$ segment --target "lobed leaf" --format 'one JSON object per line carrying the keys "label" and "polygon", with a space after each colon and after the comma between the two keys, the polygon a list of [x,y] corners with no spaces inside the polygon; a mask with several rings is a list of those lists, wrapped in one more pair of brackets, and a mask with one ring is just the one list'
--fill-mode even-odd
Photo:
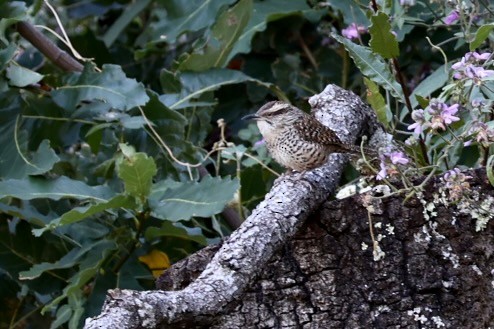
{"label": "lobed leaf", "polygon": [[209,217],[222,211],[227,203],[231,201],[235,193],[239,187],[239,183],[238,179],[233,179],[207,176],[199,182],[185,182],[176,187],[165,190],[159,199],[150,199],[150,206],[152,210],[152,215],[158,218],[174,221],[181,220],[188,220],[195,216],[204,217]]}
{"label": "lobed leaf", "polygon": [[25,87],[37,83],[42,80],[44,76],[36,72],[23,67],[16,64],[12,64],[7,67],[6,71],[6,75],[9,80],[10,85],[17,87]]}
{"label": "lobed leaf", "polygon": [[193,105],[193,100],[199,98],[202,94],[216,90],[225,85],[247,82],[254,82],[270,90],[282,99],[287,98],[277,87],[270,83],[266,83],[254,78],[248,76],[240,71],[225,69],[212,69],[202,72],[185,72],[180,75],[180,81],[183,87],[181,93],[177,94],[169,94],[161,95],[159,99],[168,107],[171,109],[179,109],[188,107]]}
{"label": "lobed leaf", "polygon": [[254,2],[253,12],[247,25],[237,40],[229,54],[227,61],[229,61],[236,55],[240,53],[248,53],[251,49],[251,42],[257,32],[260,32],[265,30],[269,22],[281,19],[291,15],[298,14],[312,10],[305,1],[269,0],[271,1]]}
{"label": "lobed leaf", "polygon": [[150,192],[153,178],[157,172],[157,168],[153,158],[149,157],[144,153],[140,152],[137,153],[133,148],[124,144],[120,144],[120,148],[124,156],[117,161],[117,173],[120,179],[122,179],[124,183],[126,193],[144,202]]}
{"label": "lobed leaf", "polygon": [[113,197],[114,193],[108,186],[90,186],[81,181],[71,179],[62,175],[61,177],[51,180],[40,177],[29,177],[25,179],[12,179],[0,181],[0,199],[6,197],[12,197],[24,200],[29,200],[43,198],[54,200],[59,200],[63,198],[68,198],[82,200],[93,200],[103,202]]}
{"label": "lobed leaf", "polygon": [[176,238],[193,241],[198,243],[203,246],[206,246],[207,244],[206,238],[199,232],[195,235],[190,233],[187,229],[191,230],[190,228],[182,227],[181,228],[179,223],[172,223],[169,221],[163,221],[161,227],[150,227],[146,230],[145,235],[146,240],[151,242],[157,238],[162,237],[169,237]]}
{"label": "lobed leaf", "polygon": [[64,225],[75,223],[89,217],[107,210],[123,208],[134,209],[136,206],[134,199],[128,196],[118,195],[113,198],[105,202],[100,202],[93,204],[74,208],[71,210],[63,214],[62,216],[51,221],[45,226],[39,229],[33,229],[33,234],[38,237],[45,232]]}
{"label": "lobed leaf", "polygon": [[401,102],[404,103],[404,100],[401,88],[386,64],[379,55],[372,52],[369,48],[358,45],[345,38],[335,34],[331,35],[339,42],[344,45],[349,54],[353,59],[355,63],[362,73],[370,79],[388,91]]}
{"label": "lobed leaf", "polygon": [[252,0],[241,0],[228,10],[220,14],[212,28],[209,42],[200,53],[194,53],[190,55],[178,66],[181,71],[203,71],[212,68],[224,67],[231,51],[251,17],[253,5]]}
{"label": "lobed leaf", "polygon": [[53,270],[70,268],[77,265],[84,256],[89,253],[102,247],[102,245],[105,248],[115,243],[104,240],[100,240],[98,241],[87,245],[81,248],[77,247],[73,249],[66,254],[59,260],[53,263],[43,262],[38,264],[34,264],[29,270],[20,272],[18,277],[22,280],[32,280],[41,276],[44,272]]}
{"label": "lobed leaf", "polygon": [[120,110],[127,111],[137,106],[145,105],[149,99],[142,83],[138,83],[135,79],[130,79],[126,77],[120,66],[116,65],[104,64],[101,72],[96,72],[93,65],[86,65],[82,73],[74,73],[66,86],[59,87],[51,92],[52,97],[56,104],[69,111],[74,111],[81,102],[88,101],[98,101],[107,103],[112,107]]}
{"label": "lobed leaf", "polygon": [[[175,43],[177,37],[184,33],[198,31],[202,29],[207,28],[213,25],[218,14],[222,8],[236,2],[235,0],[192,0],[187,2],[186,7],[179,3],[171,2],[168,5],[167,12],[175,11],[178,17],[160,17],[157,22],[152,23],[148,29],[137,39],[139,44],[164,42]],[[181,6],[177,11],[171,7]]]}
{"label": "lobed leaf", "polygon": [[381,12],[376,15],[372,15],[371,20],[372,24],[369,29],[371,38],[369,43],[372,51],[380,55],[386,59],[390,59],[399,56],[399,51],[398,42],[395,36],[391,31],[391,25],[389,22],[389,17],[385,13]]}
{"label": "lobed leaf", "polygon": [[[88,252],[77,262],[79,269],[68,281],[68,283],[63,290],[62,294],[54,299],[42,309],[42,313],[50,310],[57,305],[63,300],[68,297],[69,301],[81,300],[81,292],[86,284],[93,279],[98,273],[101,267],[109,255],[119,248],[114,241],[104,240],[100,240],[92,245],[90,252]],[[71,320],[72,321],[74,319],[74,315]]]}

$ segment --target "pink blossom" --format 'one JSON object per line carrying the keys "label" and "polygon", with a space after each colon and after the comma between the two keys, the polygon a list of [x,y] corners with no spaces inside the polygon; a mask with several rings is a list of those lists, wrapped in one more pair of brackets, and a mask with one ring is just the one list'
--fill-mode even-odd
{"label": "pink blossom", "polygon": [[258,147],[264,145],[265,145],[265,139],[260,139],[262,140],[257,141],[254,143],[254,147]]}
{"label": "pink blossom", "polygon": [[359,35],[363,34],[367,32],[367,30],[364,26],[360,25],[355,24],[357,23],[352,23],[346,28],[342,30],[342,34],[345,38],[352,39],[356,39],[360,36]]}
{"label": "pink blossom", "polygon": [[476,52],[469,52],[464,55],[460,61],[452,65],[452,69],[456,71],[453,75],[454,79],[459,79],[468,78],[473,80],[475,84],[480,85],[483,79],[494,75],[494,70],[487,70],[482,67],[483,63],[491,57],[492,53],[487,52],[480,54]]}
{"label": "pink blossom", "polygon": [[443,107],[442,111],[440,115],[446,125],[448,125],[452,123],[460,120],[460,118],[453,115],[458,112],[459,104],[454,104],[448,107],[447,105],[443,103]]}
{"label": "pink blossom", "polygon": [[491,55],[491,53],[487,52],[480,54],[479,54],[476,52],[471,52],[472,56],[478,61],[484,61],[488,59]]}
{"label": "pink blossom", "polygon": [[446,25],[450,25],[452,24],[460,18],[460,15],[458,11],[455,10],[451,12],[450,13],[447,17],[444,18],[444,22]]}
{"label": "pink blossom", "polygon": [[430,127],[434,130],[441,129],[446,131],[446,126],[452,123],[460,120],[460,118],[454,115],[458,112],[459,104],[454,104],[450,106],[444,103],[437,100],[432,100],[429,105],[427,112],[431,115],[430,120]]}
{"label": "pink blossom", "polygon": [[392,163],[395,164],[402,164],[404,165],[408,163],[410,161],[406,157],[404,153],[400,151],[397,151],[389,153],[389,157]]}
{"label": "pink blossom", "polygon": [[409,160],[402,151],[394,151],[385,153],[380,156],[380,170],[376,176],[376,180],[381,180],[385,178],[389,175],[394,175],[399,173],[397,165],[404,165],[410,162]]}
{"label": "pink blossom", "polygon": [[482,79],[493,75],[494,74],[494,70],[486,70],[482,67],[477,67],[472,65],[468,65],[464,71],[464,72],[466,76],[467,77],[473,80],[476,84],[480,84]]}
{"label": "pink blossom", "polygon": [[414,110],[411,115],[412,119],[416,122],[407,127],[408,130],[413,130],[415,135],[418,135],[422,133],[424,129],[425,129],[430,125],[426,122],[424,114],[424,110],[420,109],[418,110]]}
{"label": "pink blossom", "polygon": [[376,180],[380,180],[384,179],[387,175],[387,171],[386,164],[382,161],[381,160],[380,167],[381,169],[376,176]]}

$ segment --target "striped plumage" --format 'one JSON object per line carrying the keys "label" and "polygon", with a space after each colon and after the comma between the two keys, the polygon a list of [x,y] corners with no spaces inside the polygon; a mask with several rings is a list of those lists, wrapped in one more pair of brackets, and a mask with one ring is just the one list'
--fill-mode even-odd
{"label": "striped plumage", "polygon": [[259,109],[255,114],[246,116],[245,119],[252,119],[256,120],[260,131],[264,138],[268,149],[273,158],[284,167],[298,171],[302,171],[312,169],[320,166],[326,162],[330,153],[360,153],[359,147],[353,145],[343,144],[336,134],[329,128],[323,125],[312,116],[289,104],[279,101],[274,101],[266,104]]}

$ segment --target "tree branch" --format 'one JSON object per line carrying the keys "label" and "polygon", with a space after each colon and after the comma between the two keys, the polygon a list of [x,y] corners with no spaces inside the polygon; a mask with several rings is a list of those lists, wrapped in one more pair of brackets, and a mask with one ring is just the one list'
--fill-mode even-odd
{"label": "tree branch", "polygon": [[[333,154],[326,165],[303,173],[286,174],[277,179],[264,201],[259,204],[252,214],[224,243],[197,279],[181,291],[152,291],[140,292],[116,289],[109,292],[101,314],[96,317],[87,319],[85,328],[123,328],[158,327],[187,327],[187,319],[208,317],[215,314],[247,289],[266,265],[274,253],[293,237],[311,213],[315,211],[334,191],[337,186],[347,158],[340,154]],[[355,94],[330,84],[321,94],[313,96],[310,101],[314,114],[320,121],[334,129],[343,141],[352,142],[366,132],[372,133],[378,129],[374,114]]]}
{"label": "tree branch", "polygon": [[22,37],[23,37],[55,64],[64,70],[70,72],[74,71],[79,72],[83,70],[83,66],[71,56],[60,48],[48,38],[39,31],[36,27],[26,21],[16,23],[17,30]]}

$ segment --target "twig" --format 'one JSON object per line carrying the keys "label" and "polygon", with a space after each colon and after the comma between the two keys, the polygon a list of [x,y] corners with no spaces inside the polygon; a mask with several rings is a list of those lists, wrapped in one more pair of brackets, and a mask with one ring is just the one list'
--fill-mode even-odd
{"label": "twig", "polygon": [[21,36],[31,43],[36,48],[57,66],[66,71],[71,72],[81,72],[84,68],[82,64],[77,61],[66,52],[62,50],[48,38],[39,31],[31,24],[25,21],[23,22],[18,22],[16,25],[17,30]]}

